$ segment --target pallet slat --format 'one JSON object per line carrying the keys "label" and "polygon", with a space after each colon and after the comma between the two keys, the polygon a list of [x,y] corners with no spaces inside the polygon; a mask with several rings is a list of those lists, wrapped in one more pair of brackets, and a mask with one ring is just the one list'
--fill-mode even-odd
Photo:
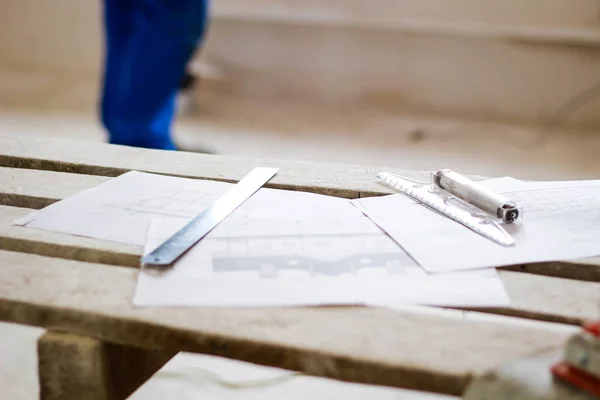
{"label": "pallet slat", "polygon": [[113,265],[132,267],[139,267],[142,249],[138,246],[114,242],[109,242],[96,239],[77,236],[23,227],[14,225],[13,222],[29,214],[35,210],[0,205],[0,249],[59,258]]}
{"label": "pallet slat", "polygon": [[[98,185],[111,178],[89,175],[49,171],[43,171],[15,168],[0,167],[0,205],[5,205],[37,209]],[[600,282],[600,257],[595,257],[579,260],[541,263],[513,266],[506,268],[514,271],[586,281]]]}
{"label": "pallet slat", "polygon": [[[595,318],[597,314],[596,304],[600,304],[600,283],[586,282],[499,270],[499,274],[511,300],[511,308],[486,308],[481,311],[570,324],[580,324],[586,320]],[[142,251],[140,247],[88,238],[80,237],[12,225],[12,221],[29,214],[32,210],[4,206],[0,206],[0,234],[0,249],[81,261],[94,262],[133,267],[138,267]]]}
{"label": "pallet slat", "polygon": [[356,199],[360,195],[370,195],[392,192],[376,182],[376,174],[382,170],[398,172],[417,179],[428,179],[428,174],[423,172],[353,165],[313,163],[282,160],[266,160],[240,157],[220,156],[142,149],[98,143],[28,136],[27,137],[3,133],[0,136],[0,166],[46,170],[105,176],[117,176],[127,171],[134,170],[192,178],[218,180],[231,182],[238,181],[253,168],[257,166],[274,166],[282,169],[266,186],[271,187],[312,192]]}
{"label": "pallet slat", "polygon": [[373,308],[351,307],[275,308],[266,309],[235,308],[133,308],[131,302],[136,276],[134,269],[71,261],[13,252],[0,251],[0,320],[70,331],[118,343],[217,355],[349,381],[417,389],[459,395],[471,378],[507,361],[545,349],[560,346],[575,329],[560,325],[503,317],[415,307],[399,311]]}
{"label": "pallet slat", "polygon": [[66,173],[62,173],[58,174],[52,171],[32,170],[13,168],[4,168],[0,167],[0,204],[26,208],[41,209],[55,202],[76,194],[87,189],[92,188],[106,181],[111,178],[97,176]]}

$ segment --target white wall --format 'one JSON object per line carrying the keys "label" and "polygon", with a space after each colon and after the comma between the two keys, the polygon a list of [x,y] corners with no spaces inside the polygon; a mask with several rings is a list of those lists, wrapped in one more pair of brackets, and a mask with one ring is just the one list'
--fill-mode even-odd
{"label": "white wall", "polygon": [[96,69],[101,59],[101,37],[100,2],[87,0],[0,0],[0,61],[11,62],[30,68],[60,67],[75,71],[82,69]]}
{"label": "white wall", "polygon": [[[391,25],[403,20],[416,21],[471,23],[475,22],[479,24],[522,27],[599,27],[598,0],[338,0],[213,0],[212,11],[215,22],[257,18],[262,20],[275,19],[325,21],[354,24]],[[101,0],[0,0],[0,61],[8,61],[30,66],[53,66],[75,70],[96,68],[101,59],[102,44],[101,37]]]}
{"label": "white wall", "polygon": [[[364,102],[381,107],[445,113],[538,123],[552,116],[565,101],[594,84],[600,77],[600,26],[597,0],[245,0],[213,0],[211,28],[201,58],[218,70],[232,92],[264,95]],[[55,67],[73,73],[97,73],[102,57],[101,0],[0,0],[0,61],[9,62],[25,69],[50,70]],[[592,102],[576,113],[576,121],[600,125],[600,102]]]}

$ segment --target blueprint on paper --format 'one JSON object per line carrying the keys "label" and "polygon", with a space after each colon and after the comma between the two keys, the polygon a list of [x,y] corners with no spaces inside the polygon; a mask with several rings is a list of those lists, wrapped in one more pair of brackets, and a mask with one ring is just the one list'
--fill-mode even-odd
{"label": "blueprint on paper", "polygon": [[[410,303],[466,306],[500,306],[509,304],[502,284],[494,270],[449,274],[433,277],[427,274],[393,241],[346,199],[301,192],[261,188],[198,243],[169,273],[158,276],[142,272],[136,293],[136,305],[280,305],[363,304],[368,300],[373,304],[389,305],[404,301]],[[28,227],[144,246],[161,242],[225,193],[233,184],[220,182],[171,177],[137,172],[130,172],[28,215],[17,223]]]}
{"label": "blueprint on paper", "polygon": [[353,200],[354,204],[376,223],[410,254],[419,265],[430,272],[439,272],[502,266],[534,262],[565,260],[600,255],[600,181],[530,182],[520,181],[509,177],[480,182],[485,186],[508,197],[524,207],[522,222],[503,225],[516,242],[514,247],[503,247],[481,236],[467,228],[401,194]]}
{"label": "blueprint on paper", "polygon": [[[225,232],[205,238],[187,253],[170,269],[161,271],[143,268],[139,274],[134,301],[135,306],[302,306],[325,305],[367,305],[393,308],[407,303],[426,305],[478,307],[509,305],[509,299],[495,269],[442,274],[428,274],[413,261],[396,243],[371,223],[364,225],[362,233],[356,226],[318,223],[319,230],[292,228],[298,225],[313,225],[311,218],[303,220],[283,219],[278,221],[280,233],[276,236],[264,235],[261,220],[246,220],[247,229],[244,236],[226,236]],[[181,227],[179,220],[155,219],[151,225],[146,253],[150,252]],[[290,228],[287,233],[283,233],[286,226]]]}
{"label": "blueprint on paper", "polygon": [[[17,221],[18,225],[64,233],[144,246],[151,219],[155,217],[177,218],[183,220],[190,220],[223,195],[233,184],[213,181],[171,177],[132,171],[35,212]],[[333,216],[343,221],[346,215],[357,216],[348,200],[309,193],[262,188],[230,215],[235,220],[236,216],[259,218],[263,217],[275,220],[293,215],[297,218],[302,218],[308,215],[319,217],[324,215]],[[221,225],[230,223],[227,218]],[[264,228],[272,229],[272,225]]]}

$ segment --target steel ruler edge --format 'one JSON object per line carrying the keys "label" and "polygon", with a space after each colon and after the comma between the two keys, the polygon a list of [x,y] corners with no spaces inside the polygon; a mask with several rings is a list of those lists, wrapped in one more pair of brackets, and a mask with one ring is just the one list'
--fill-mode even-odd
{"label": "steel ruler edge", "polygon": [[230,214],[254,194],[278,172],[279,168],[256,167],[229,190],[172,236],[151,252],[142,258],[142,265],[152,267],[165,267],[170,266],[192,247],[212,230]]}

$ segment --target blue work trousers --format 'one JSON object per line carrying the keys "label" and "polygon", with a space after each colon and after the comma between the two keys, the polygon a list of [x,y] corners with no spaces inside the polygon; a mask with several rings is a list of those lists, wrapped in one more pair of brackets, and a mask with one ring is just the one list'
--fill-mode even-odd
{"label": "blue work trousers", "polygon": [[175,113],[175,101],[180,81],[185,73],[186,66],[203,36],[208,18],[208,0],[104,0],[105,52],[105,63],[101,103],[101,120],[109,135],[109,143],[138,147],[172,150],[175,146],[171,136],[171,129]]}

